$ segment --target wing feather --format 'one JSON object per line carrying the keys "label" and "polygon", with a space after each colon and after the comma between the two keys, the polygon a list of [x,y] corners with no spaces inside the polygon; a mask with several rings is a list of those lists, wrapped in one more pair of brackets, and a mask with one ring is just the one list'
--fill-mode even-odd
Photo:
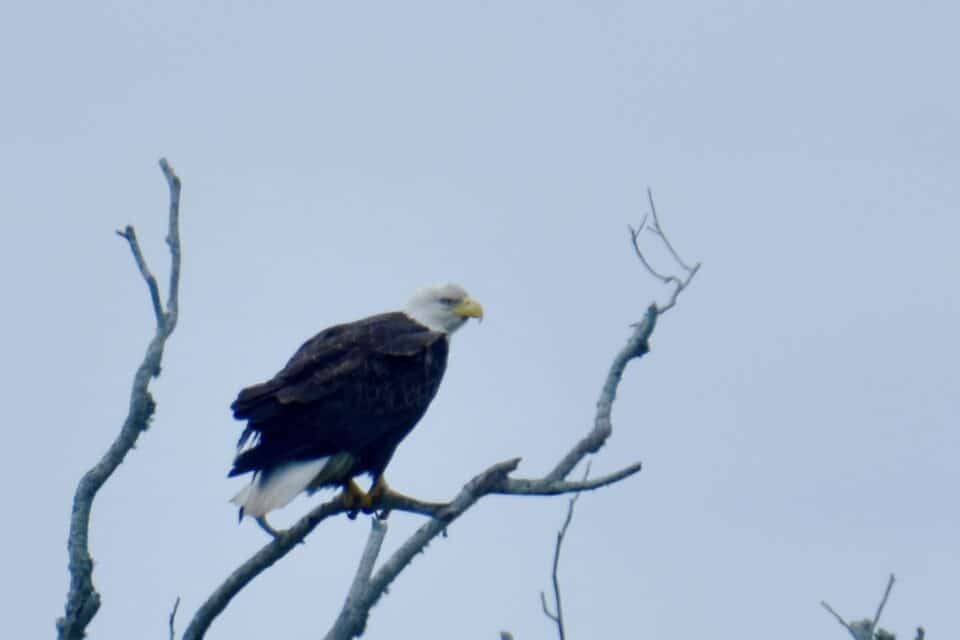
{"label": "wing feather", "polygon": [[272,380],[242,390],[233,406],[235,417],[249,421],[242,442],[254,434],[260,435],[256,445],[237,455],[231,475],[268,468],[292,460],[307,460],[346,451],[355,455],[360,466],[376,469],[385,465],[399,441],[410,431],[423,414],[436,392],[445,367],[447,351],[447,336],[429,330],[399,313],[378,316],[328,329],[307,341]]}

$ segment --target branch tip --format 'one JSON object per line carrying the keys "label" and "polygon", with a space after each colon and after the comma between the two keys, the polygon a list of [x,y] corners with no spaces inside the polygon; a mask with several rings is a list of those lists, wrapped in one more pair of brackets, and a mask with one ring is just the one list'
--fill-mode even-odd
{"label": "branch tip", "polygon": [[175,640],[175,620],[176,616],[181,600],[179,594],[176,599],[171,612],[169,616],[168,622],[169,630],[169,640]]}
{"label": "branch tip", "polygon": [[[674,306],[680,293],[688,286],[700,268],[700,263],[690,266],[682,259],[667,237],[659,218],[653,198],[652,191],[648,186],[647,195],[653,222],[648,226],[646,213],[640,225],[635,232],[631,227],[631,244],[637,257],[647,272],[665,285],[673,285],[674,289],[667,303],[663,307],[658,307],[657,312],[663,314]],[[686,274],[683,278],[673,275],[667,275],[656,270],[645,256],[638,242],[640,233],[645,226],[654,235],[658,236],[675,261]]]}

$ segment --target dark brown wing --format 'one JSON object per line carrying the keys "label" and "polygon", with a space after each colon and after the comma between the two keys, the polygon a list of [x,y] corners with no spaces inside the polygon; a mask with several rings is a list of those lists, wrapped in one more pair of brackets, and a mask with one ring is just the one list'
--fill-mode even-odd
{"label": "dark brown wing", "polygon": [[255,445],[238,455],[230,475],[271,468],[286,461],[314,459],[342,452],[350,452],[357,461],[353,474],[367,471],[376,475],[382,472],[397,445],[421,418],[436,392],[445,369],[448,343],[446,334],[431,331],[400,313],[390,313],[327,329],[305,343],[282,370],[270,381],[244,389],[232,406],[235,418],[249,421],[240,444],[253,435],[260,436]]}

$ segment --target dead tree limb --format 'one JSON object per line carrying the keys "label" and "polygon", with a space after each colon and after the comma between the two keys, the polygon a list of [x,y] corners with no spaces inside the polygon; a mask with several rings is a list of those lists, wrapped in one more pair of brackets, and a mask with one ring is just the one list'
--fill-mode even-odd
{"label": "dead tree limb", "polygon": [[147,429],[156,406],[148,388],[151,379],[159,375],[164,348],[177,323],[180,264],[179,211],[180,193],[180,180],[166,160],[162,158],[159,163],[168,184],[170,198],[167,243],[171,257],[168,298],[164,309],[156,279],[146,264],[133,227],[129,226],[117,233],[127,241],[137,266],[148,287],[156,324],[154,336],[149,343],[143,360],[135,372],[127,414],[119,433],[99,462],[84,474],[78,484],[73,501],[67,547],[70,582],[66,600],[64,616],[57,620],[58,639],[63,640],[80,640],[85,636],[87,627],[100,608],[101,598],[92,581],[93,561],[89,548],[89,530],[91,509],[96,495],[134,446],[141,433]]}
{"label": "dead tree limb", "polygon": [[[701,265],[699,262],[690,267],[679,255],[667,237],[660,222],[651,191],[648,187],[647,192],[651,213],[643,218],[637,228],[628,227],[631,237],[631,241],[636,255],[641,263],[652,276],[665,284],[674,286],[671,297],[665,305],[657,307],[658,314],[662,314],[674,307],[681,292],[688,286],[699,270]],[[639,242],[641,233],[646,229],[658,237],[685,274],[681,276],[663,274],[656,270],[644,254]],[[652,224],[647,221],[652,217]]]}
{"label": "dead tree limb", "polygon": [[[656,209],[651,190],[647,188],[647,196],[651,211],[644,216],[636,229],[629,227],[633,249],[642,266],[655,278],[674,287],[668,302],[664,306],[652,305],[649,310],[647,319],[652,325],[656,319],[674,306],[680,293],[689,285],[701,266],[699,262],[691,266],[682,259],[665,234]],[[554,473],[566,475],[581,458],[576,455],[584,451],[592,453],[603,444],[611,431],[610,414],[614,400],[619,376],[629,361],[646,353],[648,346],[645,340],[630,343],[617,355],[601,395],[594,428],[569,455],[561,461]],[[555,607],[555,613],[549,610],[544,592],[539,592],[543,613],[556,624],[559,640],[565,640],[566,636],[558,574],[559,557],[563,540],[572,519],[575,504],[580,494],[578,493],[569,501],[566,519],[558,533],[554,549],[552,576]],[[639,241],[640,235],[645,228],[659,238],[677,264],[686,273],[682,277],[664,274],[655,269],[644,254]],[[617,473],[592,481],[605,484]],[[589,462],[582,482],[586,484],[589,467]],[[618,371],[617,378],[612,377],[614,370]]]}
{"label": "dead tree limb", "polygon": [[[866,618],[858,621],[848,622],[825,601],[821,601],[821,605],[848,631],[855,640],[879,640],[883,638],[894,638],[892,634],[883,629],[878,628],[879,619],[887,602],[895,581],[895,577],[892,573],[889,577],[887,585],[874,617],[870,619]],[[923,638],[923,630],[921,626],[918,630],[918,637]]]}
{"label": "dead tree limb", "polygon": [[168,618],[169,640],[175,640],[175,626],[176,614],[181,600],[179,596],[178,596],[175,601],[174,605]]}
{"label": "dead tree limb", "polygon": [[326,638],[337,638],[348,630],[359,626],[361,633],[366,623],[366,611],[358,604],[361,600],[364,593],[369,587],[373,569],[387,531],[386,521],[378,517],[373,517],[371,521],[371,531],[359,564],[356,575],[340,614],[332,629],[328,633]]}
{"label": "dead tree limb", "polygon": [[[553,557],[552,574],[552,581],[555,613],[550,611],[546,601],[545,593],[541,590],[540,597],[543,612],[556,626],[559,639],[566,640],[565,627],[562,606],[562,600],[559,579],[559,562],[562,545],[573,517],[575,505],[581,494],[578,492],[569,500],[567,512],[565,519],[557,534]],[[583,482],[587,479],[590,469],[590,463],[588,462],[584,473]]]}

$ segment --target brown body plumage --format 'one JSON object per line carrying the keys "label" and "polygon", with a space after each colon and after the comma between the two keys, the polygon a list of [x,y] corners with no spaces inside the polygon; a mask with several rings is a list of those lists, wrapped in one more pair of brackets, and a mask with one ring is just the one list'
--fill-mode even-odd
{"label": "brown body plumage", "polygon": [[353,477],[365,473],[379,481],[397,446],[419,421],[436,394],[445,371],[450,335],[470,317],[480,317],[483,309],[454,284],[422,291],[403,312],[387,313],[328,328],[304,343],[283,369],[268,381],[242,390],[232,406],[235,419],[247,421],[229,476],[254,472],[253,483],[233,499],[242,511],[257,517],[290,501],[300,491],[347,484]]}

